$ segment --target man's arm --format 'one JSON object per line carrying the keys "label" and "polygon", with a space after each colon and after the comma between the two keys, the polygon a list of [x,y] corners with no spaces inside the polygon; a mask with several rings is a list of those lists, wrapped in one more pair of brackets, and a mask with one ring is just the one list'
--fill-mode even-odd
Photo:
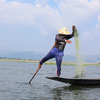
{"label": "man's arm", "polygon": [[72,29],[73,31],[71,35],[66,35],[66,38],[67,40],[75,36],[74,35],[75,26],[73,24]]}
{"label": "man's arm", "polygon": [[56,41],[64,42],[69,43],[71,43],[71,40],[70,42],[67,38],[67,40],[60,38],[59,34],[57,34],[55,38]]}

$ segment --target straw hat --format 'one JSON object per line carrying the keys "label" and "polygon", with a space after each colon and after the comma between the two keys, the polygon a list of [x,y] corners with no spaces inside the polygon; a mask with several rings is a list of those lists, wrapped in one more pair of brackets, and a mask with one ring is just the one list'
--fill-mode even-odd
{"label": "straw hat", "polygon": [[66,30],[68,29],[64,27],[64,28],[58,30],[58,31],[60,34],[64,34],[65,35],[70,34],[70,32]]}

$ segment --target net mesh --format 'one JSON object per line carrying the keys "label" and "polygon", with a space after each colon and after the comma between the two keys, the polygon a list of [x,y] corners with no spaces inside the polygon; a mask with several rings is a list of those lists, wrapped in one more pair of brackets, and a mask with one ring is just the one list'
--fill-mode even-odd
{"label": "net mesh", "polygon": [[75,41],[75,45],[76,57],[76,61],[75,72],[75,76],[76,78],[84,76],[85,70],[85,68],[83,62],[83,57],[81,49],[81,42],[79,36],[79,34],[76,28],[75,27],[74,33]]}

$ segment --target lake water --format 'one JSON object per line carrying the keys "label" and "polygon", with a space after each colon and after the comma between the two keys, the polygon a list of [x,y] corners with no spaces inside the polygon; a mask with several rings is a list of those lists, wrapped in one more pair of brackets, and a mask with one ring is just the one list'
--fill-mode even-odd
{"label": "lake water", "polygon": [[[49,77],[56,76],[56,65],[43,65],[32,81],[31,84],[28,83],[38,68],[38,64],[36,63],[27,63],[9,62],[4,62],[0,61],[0,100],[100,100],[100,86],[78,86],[62,83],[47,79],[44,77]],[[86,68],[86,72],[84,76],[81,78],[100,78],[100,66],[87,66]],[[62,66],[62,72],[61,77],[72,78],[74,77],[75,73],[75,66]]]}

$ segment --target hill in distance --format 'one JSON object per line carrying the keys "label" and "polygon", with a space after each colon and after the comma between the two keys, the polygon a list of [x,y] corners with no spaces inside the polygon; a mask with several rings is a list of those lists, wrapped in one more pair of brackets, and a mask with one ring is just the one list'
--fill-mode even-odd
{"label": "hill in distance", "polygon": [[[46,55],[45,53],[41,53],[29,51],[12,51],[4,50],[0,50],[0,57],[12,58],[16,58],[17,60],[17,58],[22,59],[27,59],[40,60]],[[84,60],[85,62],[94,63],[100,63],[100,54],[98,55],[86,55],[84,56]],[[75,55],[66,55],[63,57],[63,61],[71,62],[75,62],[76,60],[76,59]],[[54,60],[56,59],[51,59]]]}

